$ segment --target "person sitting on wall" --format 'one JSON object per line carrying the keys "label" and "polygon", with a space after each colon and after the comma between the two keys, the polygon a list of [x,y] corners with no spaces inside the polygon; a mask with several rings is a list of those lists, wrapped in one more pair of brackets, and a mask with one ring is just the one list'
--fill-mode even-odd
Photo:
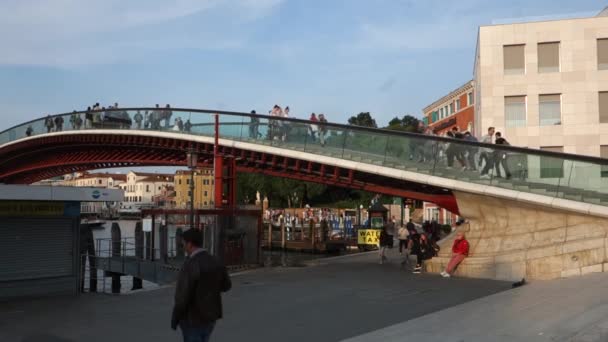
{"label": "person sitting on wall", "polygon": [[452,249],[453,254],[445,270],[440,274],[444,277],[449,278],[453,273],[456,267],[468,256],[469,250],[469,244],[465,237],[465,233],[461,231],[457,233],[457,236],[453,244]]}

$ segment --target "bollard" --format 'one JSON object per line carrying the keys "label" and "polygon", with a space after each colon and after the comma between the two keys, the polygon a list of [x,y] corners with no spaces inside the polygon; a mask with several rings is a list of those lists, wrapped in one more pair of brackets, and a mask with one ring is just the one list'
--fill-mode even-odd
{"label": "bollard", "polygon": [[[112,223],[111,230],[111,258],[121,257],[121,233],[120,226],[116,223]],[[112,281],[111,290],[114,295],[121,292],[121,286],[120,273],[114,272],[110,272]]]}
{"label": "bollard", "polygon": [[166,225],[161,225],[160,230],[159,228],[160,248],[160,254],[161,260],[165,263],[169,262],[168,261],[168,229]]}
{"label": "bollard", "polygon": [[[140,263],[143,258],[144,254],[144,236],[142,226],[142,221],[136,223],[135,232],[134,231],[135,237],[135,251],[136,263]],[[142,279],[134,276],[133,279],[133,285],[131,290],[137,290],[143,288],[143,283]]]}
{"label": "bollard", "polygon": [[270,221],[268,228],[268,246],[269,250],[272,250],[272,222]]}
{"label": "bollard", "polygon": [[178,228],[176,231],[175,239],[175,243],[176,257],[179,258],[183,258],[184,256],[184,248],[182,240],[183,232],[182,228]]}
{"label": "bollard", "polygon": [[281,247],[284,251],[286,247],[286,229],[285,220],[283,219],[282,218],[280,222],[281,226]]}

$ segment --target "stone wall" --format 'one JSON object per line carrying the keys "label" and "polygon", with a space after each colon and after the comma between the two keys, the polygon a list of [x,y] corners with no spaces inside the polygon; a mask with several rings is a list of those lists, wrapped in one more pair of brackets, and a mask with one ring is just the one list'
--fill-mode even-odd
{"label": "stone wall", "polygon": [[[459,228],[465,231],[467,239],[470,243],[470,255],[457,269],[456,276],[498,279],[502,280],[541,279],[551,279],[579,275],[594,272],[608,271],[607,245],[608,219],[589,215],[556,211],[557,210],[510,200],[458,192],[455,193],[461,214],[468,222]],[[439,256],[425,263],[427,271],[437,273],[444,269],[451,255],[451,248],[455,233],[440,242],[441,250]]]}

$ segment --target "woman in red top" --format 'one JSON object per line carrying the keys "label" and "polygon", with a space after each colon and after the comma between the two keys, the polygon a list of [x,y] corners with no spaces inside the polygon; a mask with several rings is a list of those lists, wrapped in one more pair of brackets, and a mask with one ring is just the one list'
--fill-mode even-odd
{"label": "woman in red top", "polygon": [[450,277],[456,267],[468,256],[469,250],[469,244],[465,237],[464,232],[458,232],[456,238],[452,247],[453,254],[445,270],[440,274],[444,277]]}

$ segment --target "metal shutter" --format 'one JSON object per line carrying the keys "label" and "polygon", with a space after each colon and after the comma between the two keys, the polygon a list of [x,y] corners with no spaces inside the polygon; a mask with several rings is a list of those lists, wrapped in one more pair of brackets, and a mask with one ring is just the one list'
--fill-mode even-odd
{"label": "metal shutter", "polygon": [[51,277],[59,277],[70,276],[74,274],[74,231],[72,219],[58,218],[32,219],[20,218],[3,218],[0,222],[0,256],[3,266],[0,270],[0,282],[5,281],[36,279]]}

